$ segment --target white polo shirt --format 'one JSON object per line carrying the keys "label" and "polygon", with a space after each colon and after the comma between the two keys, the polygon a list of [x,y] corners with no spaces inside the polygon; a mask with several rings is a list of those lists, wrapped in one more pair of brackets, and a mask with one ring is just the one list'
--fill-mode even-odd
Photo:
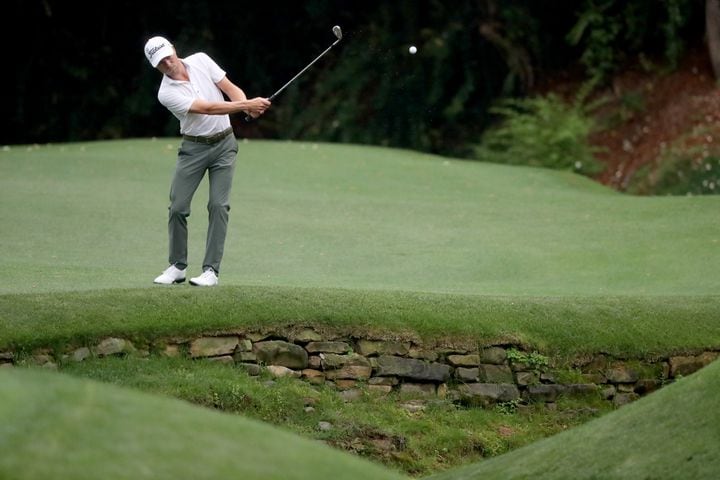
{"label": "white polo shirt", "polygon": [[222,91],[215,85],[225,77],[226,73],[205,53],[200,52],[181,59],[188,71],[189,81],[175,81],[164,74],[158,93],[158,99],[180,122],[180,133],[193,136],[209,136],[219,133],[231,126],[229,115],[208,115],[188,112],[195,98],[199,98],[209,101],[225,101]]}

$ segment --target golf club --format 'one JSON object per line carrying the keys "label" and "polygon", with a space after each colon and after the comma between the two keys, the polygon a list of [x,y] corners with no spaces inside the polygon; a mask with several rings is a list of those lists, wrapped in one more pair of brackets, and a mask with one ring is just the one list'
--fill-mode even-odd
{"label": "golf club", "polygon": [[[342,31],[340,26],[337,25],[332,27],[332,31],[335,36],[338,39],[334,42],[311,62],[296,75],[268,98],[271,101],[287,87],[295,80],[299,77],[310,67],[325,54],[342,39]],[[250,121],[254,118],[248,114],[245,118],[246,121]]]}

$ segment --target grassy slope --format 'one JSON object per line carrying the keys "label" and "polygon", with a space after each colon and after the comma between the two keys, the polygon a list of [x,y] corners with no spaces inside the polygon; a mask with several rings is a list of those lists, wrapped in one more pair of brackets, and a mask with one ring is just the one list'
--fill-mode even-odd
{"label": "grassy slope", "polygon": [[402,478],[400,475],[354,456],[336,451],[323,444],[305,439],[259,422],[194,406],[184,402],[89,381],[81,381],[61,374],[17,369],[13,371],[0,371],[0,477],[21,480],[52,479],[56,480],[137,479],[217,479],[221,478],[278,479],[336,478],[349,480],[372,478],[381,479]]}
{"label": "grassy slope", "polygon": [[[509,414],[500,409],[460,408],[449,402],[429,401],[424,410],[411,413],[403,407],[412,395],[377,395],[362,388],[363,394],[349,402],[343,400],[336,389],[326,385],[317,386],[301,380],[284,377],[273,379],[272,386],[268,386],[271,376],[264,373],[259,377],[248,376],[243,369],[212,362],[154,356],[146,358],[129,356],[122,358],[89,359],[82,362],[65,364],[60,367],[64,373],[185,400],[201,405],[243,415],[288,429],[302,436],[326,442],[334,447],[349,451],[417,477],[498,455],[585,422],[611,409],[610,405],[598,399],[561,399],[554,411],[539,406],[517,414]],[[331,422],[332,428],[324,430],[317,429],[320,421]],[[314,409],[308,412],[305,407],[309,402]]]}
{"label": "grassy slope", "polygon": [[108,290],[39,294],[19,294],[0,296],[0,349],[12,344],[26,348],[68,343],[80,345],[111,335],[147,340],[237,328],[282,326],[289,324],[336,328],[361,335],[371,333],[392,337],[400,332],[432,343],[446,337],[482,342],[497,340],[517,341],[547,353],[568,354],[604,351],[619,355],[642,356],[648,354],[715,347],[720,344],[720,297],[597,297],[579,298],[499,297],[400,292],[280,287],[221,287],[211,290],[171,288]]}
{"label": "grassy slope", "polygon": [[[221,281],[226,285],[302,286],[381,290],[401,290],[495,295],[702,295],[720,292],[720,256],[714,254],[720,244],[717,216],[720,198],[636,198],[617,194],[573,174],[451,160],[411,152],[359,146],[241,141],[233,195],[231,221]],[[166,208],[169,183],[175,159],[176,139],[82,143],[31,148],[15,147],[0,152],[0,178],[1,270],[12,273],[12,280],[0,284],[0,294],[107,288],[150,287],[151,280],[166,266]],[[190,224],[190,273],[198,272],[204,246],[206,189],[204,183],[194,201]]]}
{"label": "grassy slope", "polygon": [[596,479],[713,479],[720,470],[720,427],[720,411],[717,407],[717,400],[720,393],[720,362],[716,361],[704,369],[617,411],[566,432],[490,460],[430,477],[434,480],[547,479]]}

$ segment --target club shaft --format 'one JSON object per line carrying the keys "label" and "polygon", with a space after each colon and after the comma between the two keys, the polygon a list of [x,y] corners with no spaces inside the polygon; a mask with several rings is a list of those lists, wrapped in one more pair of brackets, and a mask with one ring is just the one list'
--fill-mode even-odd
{"label": "club shaft", "polygon": [[304,68],[296,75],[278,90],[268,98],[271,100],[284,90],[288,86],[295,80],[300,76],[318,60],[330,50],[334,46],[341,40],[339,39],[334,42],[324,51]]}

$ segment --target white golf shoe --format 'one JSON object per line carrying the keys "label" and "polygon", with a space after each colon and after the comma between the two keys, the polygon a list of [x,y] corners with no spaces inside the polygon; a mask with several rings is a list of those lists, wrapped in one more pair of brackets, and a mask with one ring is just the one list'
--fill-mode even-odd
{"label": "white golf shoe", "polygon": [[169,285],[184,282],[186,278],[185,269],[181,270],[177,268],[173,265],[170,265],[161,275],[155,278],[154,283],[159,284]]}
{"label": "white golf shoe", "polygon": [[216,286],[218,283],[218,278],[215,272],[211,267],[203,272],[200,276],[196,277],[190,279],[190,284],[196,286]]}

